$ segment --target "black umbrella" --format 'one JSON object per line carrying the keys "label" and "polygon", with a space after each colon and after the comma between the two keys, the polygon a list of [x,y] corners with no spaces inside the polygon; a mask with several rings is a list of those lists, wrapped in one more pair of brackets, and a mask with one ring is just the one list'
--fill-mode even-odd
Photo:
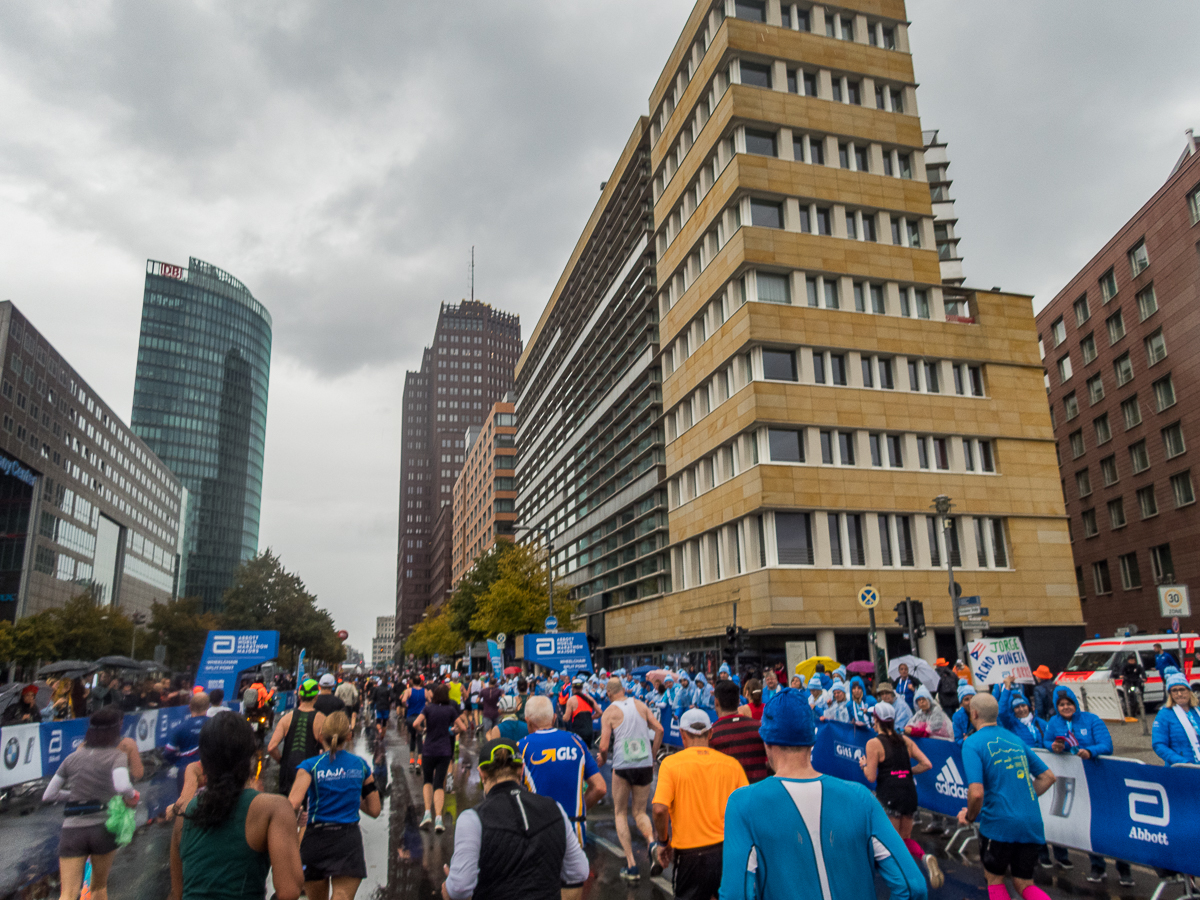
{"label": "black umbrella", "polygon": [[56,675],[68,675],[75,677],[82,675],[91,671],[95,671],[97,667],[94,663],[77,660],[62,660],[42,666],[37,672],[37,676]]}
{"label": "black umbrella", "polygon": [[117,668],[141,670],[145,668],[143,662],[135,660],[129,657],[121,655],[114,655],[102,657],[96,661],[96,665],[105,668]]}

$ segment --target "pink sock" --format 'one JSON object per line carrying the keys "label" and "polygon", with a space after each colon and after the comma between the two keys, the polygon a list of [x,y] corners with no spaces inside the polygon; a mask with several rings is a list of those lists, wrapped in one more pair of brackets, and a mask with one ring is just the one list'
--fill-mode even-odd
{"label": "pink sock", "polygon": [[922,848],[913,838],[903,839],[906,847],[919,864],[923,861],[925,854]]}
{"label": "pink sock", "polygon": [[1023,900],[1050,900],[1049,895],[1045,893],[1042,889],[1034,885],[1029,885],[1022,893]]}
{"label": "pink sock", "polygon": [[989,900],[1011,900],[1007,887],[1003,884],[988,885],[988,894]]}

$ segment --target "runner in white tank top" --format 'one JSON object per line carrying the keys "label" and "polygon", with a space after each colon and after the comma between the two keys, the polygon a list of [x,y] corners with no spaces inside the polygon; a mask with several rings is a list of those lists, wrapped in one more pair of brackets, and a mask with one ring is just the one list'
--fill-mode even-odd
{"label": "runner in white tank top", "polygon": [[637,710],[635,699],[627,698],[611,703],[622,712],[622,720],[613,730],[612,766],[614,770],[633,768],[643,768],[653,765],[651,751],[653,735],[645,719]]}

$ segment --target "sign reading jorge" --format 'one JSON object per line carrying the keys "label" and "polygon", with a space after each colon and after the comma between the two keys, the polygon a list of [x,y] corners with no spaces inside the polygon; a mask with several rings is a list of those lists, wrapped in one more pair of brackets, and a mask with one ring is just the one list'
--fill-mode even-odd
{"label": "sign reading jorge", "polygon": [[273,659],[277,656],[279,632],[273,631],[210,631],[195,681],[207,691],[219,688],[223,689],[226,697],[234,697],[238,686],[236,682],[239,673]]}

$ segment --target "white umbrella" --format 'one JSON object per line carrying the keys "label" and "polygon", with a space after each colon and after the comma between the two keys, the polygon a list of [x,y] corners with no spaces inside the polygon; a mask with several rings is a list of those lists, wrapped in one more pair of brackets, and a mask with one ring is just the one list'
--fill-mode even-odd
{"label": "white umbrella", "polygon": [[928,662],[923,659],[910,655],[905,655],[891,659],[888,666],[888,676],[894,682],[899,675],[899,664],[906,664],[909,670],[909,676],[916,679],[932,692],[935,692],[939,684],[940,677]]}

